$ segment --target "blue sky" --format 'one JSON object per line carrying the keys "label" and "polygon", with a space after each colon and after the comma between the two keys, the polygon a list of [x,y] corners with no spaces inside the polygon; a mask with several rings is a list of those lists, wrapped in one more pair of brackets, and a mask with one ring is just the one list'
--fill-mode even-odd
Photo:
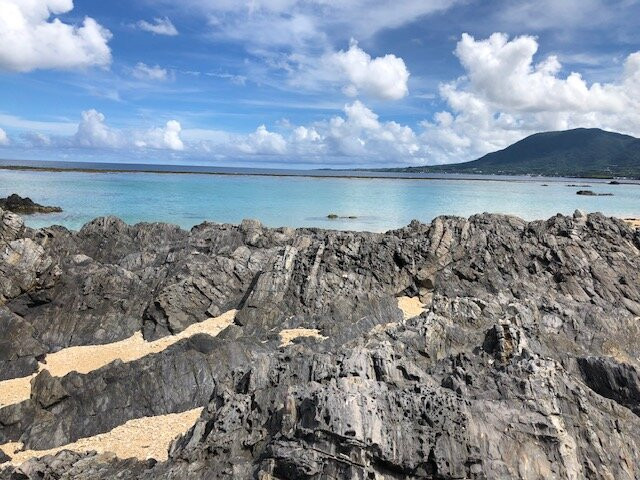
{"label": "blue sky", "polygon": [[539,131],[582,127],[598,127],[640,136],[640,52],[640,2],[633,0],[608,1],[594,0],[408,0],[401,2],[370,0],[337,1],[333,0],[182,0],[99,1],[81,0],[0,0],[0,157],[45,160],[106,161],[285,167],[327,167],[420,165],[470,160]]}

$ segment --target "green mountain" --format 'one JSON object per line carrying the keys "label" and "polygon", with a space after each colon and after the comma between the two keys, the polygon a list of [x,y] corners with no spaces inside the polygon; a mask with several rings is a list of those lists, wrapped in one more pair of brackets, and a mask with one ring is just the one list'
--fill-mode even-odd
{"label": "green mountain", "polygon": [[580,129],[565,131],[540,133],[528,137],[500,151],[488,154],[477,160],[464,163],[435,166],[413,167],[401,169],[393,169],[393,171],[430,173],[456,173],[563,176],[598,178],[624,177],[631,178],[640,178],[640,139],[629,136],[596,129]]}

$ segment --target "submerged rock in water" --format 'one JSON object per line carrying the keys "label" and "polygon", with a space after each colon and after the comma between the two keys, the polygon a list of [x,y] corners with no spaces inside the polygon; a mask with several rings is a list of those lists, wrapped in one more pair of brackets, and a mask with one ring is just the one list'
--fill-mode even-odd
{"label": "submerged rock in water", "polygon": [[[60,227],[31,230],[15,215],[0,211],[0,322],[5,333],[0,342],[0,382],[24,376],[31,386],[31,396],[16,404],[0,406],[0,452],[20,441],[26,450],[48,450],[111,431],[129,421],[205,408],[195,426],[168,446],[167,461],[128,460],[93,453],[64,451],[0,470],[0,479],[216,478],[243,479],[460,479],[549,478],[640,479],[640,274],[640,233],[619,220],[577,211],[571,218],[559,215],[546,221],[526,222],[515,217],[484,214],[469,218],[443,217],[382,234],[265,227],[253,220],[239,226],[204,223],[188,232],[166,224],[127,225],[114,217],[96,219],[75,233]],[[117,360],[90,372],[54,377],[46,368],[47,355],[76,346],[109,344],[142,333],[148,341],[190,331],[189,326],[237,309],[218,336],[182,334],[175,344],[125,362]],[[400,304],[414,298],[419,310],[404,316]],[[152,430],[147,442],[162,449]]]}
{"label": "submerged rock in water", "polygon": [[45,206],[35,203],[29,198],[23,198],[16,194],[13,194],[5,198],[0,198],[0,208],[16,213],[25,215],[39,213],[57,213],[62,212],[61,207]]}

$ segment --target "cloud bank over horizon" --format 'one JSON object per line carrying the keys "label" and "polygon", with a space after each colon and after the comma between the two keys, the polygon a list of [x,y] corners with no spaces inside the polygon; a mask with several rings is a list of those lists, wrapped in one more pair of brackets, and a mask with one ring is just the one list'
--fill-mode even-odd
{"label": "cloud bank over horizon", "polygon": [[[0,80],[10,81],[37,71],[78,71],[56,76],[79,101],[71,101],[63,116],[37,112],[36,105],[22,113],[3,106],[0,115],[0,146],[13,154],[35,149],[41,154],[72,155],[78,149],[117,159],[119,151],[138,156],[152,151],[155,158],[184,162],[378,166],[437,164],[471,160],[541,131],[594,127],[640,137],[640,46],[628,41],[604,70],[602,57],[587,51],[567,55],[553,49],[541,34],[488,32],[483,35],[459,32],[452,47],[422,62],[430,48],[416,35],[414,22],[469,8],[467,2],[447,1],[407,2],[392,9],[386,1],[366,0],[331,6],[322,1],[264,0],[250,3],[187,0],[187,4],[204,19],[206,37],[175,26],[173,18],[194,22],[171,7],[145,15],[153,21],[121,22],[123,30],[103,26],[91,16],[74,17],[82,2],[67,0],[0,0],[0,33]],[[111,47],[124,32],[152,45],[158,42],[165,47],[132,55],[129,62],[119,62],[119,51]],[[496,25],[512,22],[542,6],[524,0],[494,16]],[[203,42],[203,50],[186,53],[186,66],[167,52],[174,48],[186,48]],[[552,33],[556,27],[548,15],[530,29]],[[212,54],[211,45],[221,46],[214,66],[206,68],[199,58]],[[561,16],[571,11],[571,6],[547,6]],[[590,0],[584,7],[593,11],[604,5],[597,0]],[[430,77],[440,63],[445,73]],[[603,17],[603,22],[617,22],[621,19]],[[33,79],[30,89],[40,88]]]}

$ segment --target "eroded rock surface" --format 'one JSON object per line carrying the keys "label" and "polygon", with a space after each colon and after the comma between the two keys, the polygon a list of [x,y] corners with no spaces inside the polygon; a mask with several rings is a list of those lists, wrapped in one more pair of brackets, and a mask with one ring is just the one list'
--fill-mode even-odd
{"label": "eroded rock surface", "polygon": [[[141,331],[148,341],[180,333],[193,324],[235,309],[235,321],[216,337],[194,335],[164,350],[127,363],[115,362],[88,373],[54,377],[45,369],[32,379],[30,400],[0,408],[0,444],[20,442],[29,450],[46,450],[104,433],[137,418],[177,413],[204,407],[199,422],[171,445],[168,460],[161,462],[130,460],[92,453],[62,452],[1,470],[0,479],[116,478],[353,479],[640,479],[640,234],[621,222],[598,214],[563,216],[530,223],[508,216],[440,217],[430,225],[414,222],[406,228],[382,234],[265,228],[250,220],[238,226],[205,223],[187,232],[163,223],[129,226],[112,217],[94,220],[77,233],[56,227],[35,231],[24,227],[19,218],[0,211],[0,320],[3,326],[0,380],[34,374],[47,354],[72,346],[113,343]],[[412,297],[425,311],[417,316],[402,315],[397,298]]]}

